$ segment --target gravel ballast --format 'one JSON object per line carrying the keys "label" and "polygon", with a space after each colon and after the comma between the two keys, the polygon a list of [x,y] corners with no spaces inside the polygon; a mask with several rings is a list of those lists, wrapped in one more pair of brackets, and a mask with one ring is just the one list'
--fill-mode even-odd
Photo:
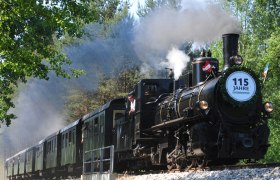
{"label": "gravel ballast", "polygon": [[244,179],[245,180],[249,179],[256,180],[262,179],[269,180],[280,180],[280,167],[276,167],[272,168],[263,168],[245,169],[233,170],[211,171],[204,171],[184,172],[178,173],[156,174],[152,174],[133,176],[123,176],[116,179],[120,180],[186,180],[190,179],[201,180],[223,180],[227,179],[234,180]]}

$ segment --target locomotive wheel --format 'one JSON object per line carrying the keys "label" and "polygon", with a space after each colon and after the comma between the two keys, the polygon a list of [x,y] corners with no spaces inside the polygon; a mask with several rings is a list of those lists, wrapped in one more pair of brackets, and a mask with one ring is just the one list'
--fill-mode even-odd
{"label": "locomotive wheel", "polygon": [[186,170],[188,170],[192,168],[196,165],[196,160],[192,159],[187,159],[186,164]]}
{"label": "locomotive wheel", "polygon": [[181,159],[177,160],[176,164],[176,168],[180,170],[181,171],[186,168],[186,161],[183,159],[179,160]]}
{"label": "locomotive wheel", "polygon": [[176,164],[175,164],[171,162],[172,163],[168,163],[167,168],[170,172],[171,170],[176,168]]}
{"label": "locomotive wheel", "polygon": [[199,158],[197,159],[196,160],[196,164],[198,168],[202,168],[207,166],[208,162],[208,161],[203,158]]}

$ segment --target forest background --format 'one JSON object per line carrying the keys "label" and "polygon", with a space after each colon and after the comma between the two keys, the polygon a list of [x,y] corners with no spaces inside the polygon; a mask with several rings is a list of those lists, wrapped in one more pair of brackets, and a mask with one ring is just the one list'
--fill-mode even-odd
{"label": "forest background", "polygon": [[[113,98],[126,96],[127,94],[140,79],[157,76],[153,70],[144,73],[136,53],[128,50],[125,40],[129,39],[135,25],[155,10],[161,7],[166,6],[179,9],[181,4],[181,0],[147,0],[143,5],[139,5],[137,13],[139,17],[135,19],[129,13],[130,6],[128,2],[113,0],[107,2],[99,1],[80,1],[80,4],[62,0],[54,1],[38,1],[31,3],[19,0],[15,1],[1,0],[0,4],[2,8],[0,12],[0,74],[0,90],[0,118],[2,122],[2,127],[0,133],[1,157],[7,157],[7,147],[12,148],[16,145],[8,145],[13,138],[6,135],[21,117],[22,113],[11,110],[21,100],[21,92],[26,90],[28,86],[34,86],[33,82],[56,79],[55,87],[62,82],[61,78],[79,78],[73,81],[69,80],[62,88],[65,93],[61,94],[60,89],[53,91],[49,90],[32,98],[35,98],[50,93],[44,101],[56,93],[64,98],[56,105],[62,107],[59,118],[63,119],[59,127],[73,121],[98,107]],[[263,84],[263,93],[264,99],[273,103],[274,109],[269,125],[271,129],[270,141],[271,145],[267,154],[263,161],[268,162],[280,161],[279,150],[280,152],[280,139],[276,137],[280,134],[279,109],[280,101],[280,73],[279,69],[280,47],[280,0],[230,0],[226,1],[212,1],[222,6],[222,8],[237,19],[241,28],[239,51],[245,61],[245,66],[252,68],[260,75],[264,68],[269,62],[268,74]],[[92,49],[84,52],[92,51],[97,47],[101,53],[100,44],[104,50],[107,44],[113,56],[93,65],[88,65],[76,63],[75,53],[80,53],[78,47],[84,47],[88,45],[93,45]],[[222,44],[221,39],[207,44],[207,48],[211,49],[213,57],[219,59],[222,65]],[[13,153],[34,142],[33,138],[30,143],[26,143],[16,147]],[[187,53],[191,49],[188,41],[182,47]],[[84,79],[85,74],[95,74]],[[80,81],[86,82],[87,86],[81,85]],[[86,59],[86,54],[77,57]],[[4,167],[1,162],[0,175]],[[47,107],[56,109],[49,105],[41,111],[45,111]],[[101,64],[110,64],[110,68]],[[12,126],[7,128],[4,124]],[[20,123],[20,128],[25,128]],[[97,44],[89,44],[93,41]],[[44,103],[38,102],[39,106]],[[39,136],[35,141],[40,140]],[[90,58],[99,58],[95,56]],[[161,75],[165,74],[164,70]],[[203,3],[211,3],[206,1]]]}

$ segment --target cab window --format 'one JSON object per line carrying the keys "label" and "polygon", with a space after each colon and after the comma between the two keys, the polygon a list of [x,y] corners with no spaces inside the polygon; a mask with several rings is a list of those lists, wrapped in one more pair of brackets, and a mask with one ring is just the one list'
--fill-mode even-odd
{"label": "cab window", "polygon": [[158,85],[154,84],[144,84],[144,98],[145,102],[154,101],[158,98],[157,97]]}

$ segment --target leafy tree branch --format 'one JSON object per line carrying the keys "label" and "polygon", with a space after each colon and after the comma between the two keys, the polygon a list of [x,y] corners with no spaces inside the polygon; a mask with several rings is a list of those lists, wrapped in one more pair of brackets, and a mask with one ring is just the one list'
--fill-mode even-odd
{"label": "leafy tree branch", "polygon": [[82,72],[74,69],[69,69],[63,67],[70,64],[72,63],[61,50],[62,47],[57,44],[64,45],[64,41],[66,37],[75,38],[80,38],[83,34],[83,26],[88,23],[93,22],[97,22],[101,23],[113,18],[117,11],[120,1],[116,0],[103,1],[99,0],[96,1],[84,0],[77,1],[73,0],[39,0],[35,1],[17,0],[1,0],[0,3],[0,68],[0,102],[1,106],[0,113],[0,120],[10,126],[11,121],[15,116],[8,113],[9,107],[14,107],[12,100],[12,95],[16,87],[19,82],[26,82],[27,78],[31,77],[43,79],[48,79],[48,72],[53,71],[57,74],[55,75],[70,78],[72,75],[77,76]]}

